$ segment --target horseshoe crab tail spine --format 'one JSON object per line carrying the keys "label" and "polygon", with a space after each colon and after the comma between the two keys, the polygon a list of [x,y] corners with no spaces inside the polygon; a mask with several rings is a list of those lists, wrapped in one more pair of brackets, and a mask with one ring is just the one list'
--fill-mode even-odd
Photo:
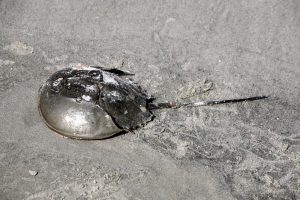
{"label": "horseshoe crab tail spine", "polygon": [[155,104],[153,103],[149,104],[149,109],[157,109],[172,108],[189,107],[208,106],[220,104],[234,103],[248,101],[260,100],[268,98],[268,96],[253,96],[255,97],[241,98],[234,99],[218,100],[201,101],[195,102],[179,103],[173,102],[159,103]]}

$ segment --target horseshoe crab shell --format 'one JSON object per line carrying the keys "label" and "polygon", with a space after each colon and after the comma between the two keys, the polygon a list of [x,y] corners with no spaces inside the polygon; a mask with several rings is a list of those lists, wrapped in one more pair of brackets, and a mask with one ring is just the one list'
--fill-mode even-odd
{"label": "horseshoe crab shell", "polygon": [[146,94],[139,86],[123,76],[130,74],[116,69],[106,69],[99,67],[86,67],[88,68],[77,69],[69,68],[61,70],[51,75],[44,85],[40,88],[39,95],[39,111],[47,126],[56,132],[67,137],[79,139],[101,139],[110,137],[124,130],[128,131],[142,126],[152,119],[153,115],[148,108],[148,102],[152,100]]}

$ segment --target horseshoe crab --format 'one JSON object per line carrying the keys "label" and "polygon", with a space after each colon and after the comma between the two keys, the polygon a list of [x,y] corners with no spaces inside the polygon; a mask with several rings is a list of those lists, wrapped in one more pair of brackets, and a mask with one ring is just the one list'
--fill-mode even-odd
{"label": "horseshoe crab", "polygon": [[225,103],[255,100],[266,98],[265,96],[261,96],[239,99],[234,99],[215,101],[209,101],[182,103],[169,102],[156,104],[153,97],[149,96],[141,87],[126,77],[133,74],[116,69],[108,69],[96,66],[75,68],[68,68],[55,72],[42,86],[39,91],[39,111],[46,124],[49,128],[62,135],[70,138],[81,139],[102,139],[110,137],[120,132],[133,130],[143,126],[153,119],[154,116],[151,110],[166,108],[178,108],[182,106],[201,106]]}

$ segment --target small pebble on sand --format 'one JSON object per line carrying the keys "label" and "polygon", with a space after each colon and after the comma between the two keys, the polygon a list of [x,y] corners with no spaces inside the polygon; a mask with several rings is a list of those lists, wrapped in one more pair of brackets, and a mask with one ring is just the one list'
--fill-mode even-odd
{"label": "small pebble on sand", "polygon": [[29,170],[29,174],[33,176],[35,176],[39,173],[38,172],[33,170]]}

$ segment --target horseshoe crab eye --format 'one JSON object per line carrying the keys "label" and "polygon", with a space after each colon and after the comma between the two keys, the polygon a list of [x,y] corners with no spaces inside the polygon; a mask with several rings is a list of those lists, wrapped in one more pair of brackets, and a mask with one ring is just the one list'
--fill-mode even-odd
{"label": "horseshoe crab eye", "polygon": [[[112,119],[100,106],[94,103],[98,101],[99,93],[96,82],[100,71],[95,69],[93,72],[77,71],[73,71],[69,69],[59,71],[52,75],[40,89],[39,94],[39,111],[47,126],[56,132],[67,137],[79,139],[101,139],[109,137],[123,130],[118,128]],[[92,73],[92,79],[88,73]]]}

